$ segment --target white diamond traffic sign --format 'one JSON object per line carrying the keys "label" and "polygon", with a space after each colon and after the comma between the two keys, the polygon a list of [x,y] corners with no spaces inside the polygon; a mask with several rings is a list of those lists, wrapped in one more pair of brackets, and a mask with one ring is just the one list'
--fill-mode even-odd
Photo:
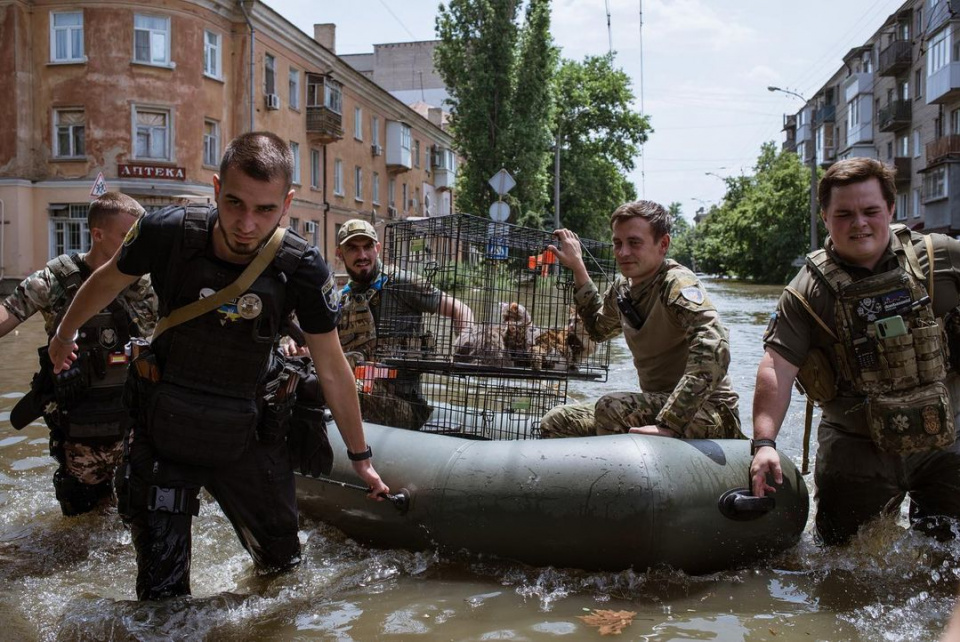
{"label": "white diamond traffic sign", "polygon": [[516,185],[516,181],[505,169],[501,169],[498,173],[491,177],[488,182],[497,194],[501,196],[505,195]]}

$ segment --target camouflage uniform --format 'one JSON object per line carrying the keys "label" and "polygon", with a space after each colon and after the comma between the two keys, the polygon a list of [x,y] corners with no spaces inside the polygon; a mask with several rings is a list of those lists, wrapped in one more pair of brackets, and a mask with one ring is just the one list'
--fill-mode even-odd
{"label": "camouflage uniform", "polygon": [[[680,264],[668,259],[651,279],[633,285],[621,275],[601,298],[594,282],[588,282],[575,293],[576,308],[591,338],[600,342],[623,332],[632,353],[642,392],[621,392],[604,395],[593,406],[586,404],[559,407],[546,414],[540,424],[543,437],[622,433],[633,427],[656,424],[686,438],[741,438],[737,405],[738,396],[732,389],[727,372],[730,356],[727,332],[720,322],[718,314],[695,275]],[[626,298],[623,305],[631,305],[640,327],[625,317],[618,305],[618,295]]]}
{"label": "camouflage uniform", "polygon": [[[341,317],[338,331],[344,352],[358,351],[365,361],[375,361],[376,357],[395,346],[406,350],[408,344],[420,350],[423,331],[422,313],[438,313],[442,296],[441,291],[412,274],[398,269],[387,276],[380,262],[371,282],[362,284],[350,281],[341,294]],[[373,423],[416,430],[426,423],[432,410],[420,391],[419,375],[399,368],[394,379],[375,378],[369,390],[360,393],[360,402],[363,418]],[[376,337],[381,318],[390,329],[390,337]]]}
{"label": "camouflage uniform", "polygon": [[[104,443],[100,441],[90,443],[64,439],[55,423],[55,415],[44,415],[51,432],[50,443],[51,454],[57,459],[61,466],[57,473],[58,478],[65,474],[88,486],[109,483],[122,454],[122,441],[118,439]],[[52,337],[59,322],[72,300],[50,268],[46,267],[34,273],[22,281],[11,295],[2,302],[8,312],[23,322],[39,311],[43,317],[47,335]],[[138,325],[146,335],[152,332],[157,320],[157,301],[150,284],[149,277],[144,277],[125,289],[118,298],[123,309]]]}
{"label": "camouflage uniform", "polygon": [[[864,396],[856,393],[839,362],[837,353],[844,351],[810,313],[793,293],[785,290],[764,336],[764,344],[796,367],[802,366],[810,353],[817,351],[824,355],[836,379],[836,396],[822,404],[822,417],[819,425],[815,475],[817,504],[816,525],[819,536],[827,544],[843,543],[854,535],[861,525],[884,512],[885,508],[898,506],[905,493],[910,493],[910,518],[919,528],[936,533],[944,527],[942,517],[960,518],[960,441],[944,449],[901,454],[880,450],[870,437]],[[960,305],[960,242],[938,234],[931,234],[934,250],[933,314],[941,320]],[[802,295],[812,311],[838,337],[837,302],[830,290],[808,265],[802,268],[787,287]],[[895,234],[891,232],[891,243],[873,271],[844,263],[834,252],[832,243],[828,238],[825,249],[833,268],[843,270],[856,282],[897,268],[904,251]],[[930,271],[922,234],[912,233],[911,237],[921,270],[925,276]],[[957,403],[960,399],[960,380],[954,367],[944,380],[953,403],[956,424]],[[951,340],[951,360],[956,365],[960,350],[955,335]]]}

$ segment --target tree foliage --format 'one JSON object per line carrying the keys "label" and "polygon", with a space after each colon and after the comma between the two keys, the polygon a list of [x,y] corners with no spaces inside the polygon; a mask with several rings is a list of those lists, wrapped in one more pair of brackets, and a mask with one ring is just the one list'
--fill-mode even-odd
{"label": "tree foliage", "polygon": [[635,99],[629,75],[614,67],[612,54],[601,56],[588,56],[581,62],[564,59],[556,76],[555,91],[557,106],[553,132],[560,142],[560,212],[561,224],[588,238],[604,239],[609,235],[609,215],[622,203],[636,199],[636,189],[626,176],[635,166],[635,160],[650,131],[648,118],[633,110],[632,105]]}
{"label": "tree foliage", "polygon": [[513,221],[540,217],[547,198],[550,126],[553,104],[551,80],[555,72],[557,55],[549,33],[550,19],[549,0],[528,0],[523,27],[518,22],[521,2],[517,0],[451,0],[446,6],[440,5],[436,25],[440,42],[435,51],[435,65],[451,96],[451,125],[458,151],[464,161],[458,177],[459,210],[476,215],[486,215],[490,205],[497,197],[486,182],[503,167],[516,178],[517,186],[510,194]]}
{"label": "tree foliage", "polygon": [[669,257],[688,267],[695,268],[695,263],[693,256],[693,229],[690,224],[682,215],[682,205],[678,202],[672,202],[668,209],[671,219],[670,246],[668,252]]}
{"label": "tree foliage", "polygon": [[809,248],[809,173],[797,155],[786,151],[778,153],[773,142],[764,144],[757,162],[754,175],[727,178],[727,191],[721,205],[712,209],[708,217],[697,226],[694,235],[693,257],[699,269],[706,272],[731,275],[769,283],[784,283],[797,271],[793,262]]}

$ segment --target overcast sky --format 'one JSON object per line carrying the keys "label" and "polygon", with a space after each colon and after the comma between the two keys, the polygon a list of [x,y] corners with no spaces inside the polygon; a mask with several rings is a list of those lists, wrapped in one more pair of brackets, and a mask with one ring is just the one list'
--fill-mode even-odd
{"label": "overcast sky", "polygon": [[[689,0],[553,0],[552,34],[564,58],[576,59],[608,52],[610,37],[616,55],[615,64],[631,76],[638,109],[649,115],[654,130],[631,177],[642,197],[665,203],[680,202],[688,219],[700,205],[719,202],[725,190],[723,181],[705,172],[723,176],[751,173],[762,142],[782,143],[782,114],[797,111],[802,103],[789,95],[767,92],[768,84],[787,88],[809,97],[842,65],[842,56],[871,36],[903,0]],[[372,52],[374,44],[435,39],[436,0],[266,0],[267,4],[311,36],[313,23],[337,24],[337,49],[340,54]],[[611,9],[609,38],[606,5]]]}

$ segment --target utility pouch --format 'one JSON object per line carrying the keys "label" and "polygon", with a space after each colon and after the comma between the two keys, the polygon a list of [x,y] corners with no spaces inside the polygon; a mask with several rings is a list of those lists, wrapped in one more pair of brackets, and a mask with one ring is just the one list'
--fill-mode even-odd
{"label": "utility pouch", "polygon": [[265,398],[262,416],[256,431],[258,441],[267,444],[275,443],[283,439],[288,431],[291,417],[296,399],[296,395],[294,394],[279,400],[274,394]]}
{"label": "utility pouch", "polygon": [[118,391],[105,391],[99,394],[91,389],[85,399],[63,414],[62,428],[69,439],[75,441],[114,441],[120,437],[129,424],[129,415],[125,408],[124,403]]}
{"label": "utility pouch", "polygon": [[956,432],[948,390],[941,381],[905,391],[889,393],[870,398],[866,405],[866,414],[871,437],[879,449],[889,452],[901,454],[949,447],[955,442]]}
{"label": "utility pouch", "polygon": [[292,465],[305,475],[316,477],[330,474],[334,459],[333,451],[328,439],[324,408],[318,405],[301,403],[294,406],[290,422],[290,431],[288,439],[288,447]]}
{"label": "utility pouch", "polygon": [[819,348],[814,348],[809,351],[807,356],[800,368],[796,380],[798,389],[812,401],[819,404],[828,402],[835,398],[838,391],[835,372],[825,352]]}
{"label": "utility pouch", "polygon": [[252,439],[257,426],[258,414],[256,402],[251,399],[235,398],[197,392],[165,381],[156,385],[149,403],[148,430],[150,443],[159,455],[170,460],[190,465],[215,467],[233,462],[239,459]]}

